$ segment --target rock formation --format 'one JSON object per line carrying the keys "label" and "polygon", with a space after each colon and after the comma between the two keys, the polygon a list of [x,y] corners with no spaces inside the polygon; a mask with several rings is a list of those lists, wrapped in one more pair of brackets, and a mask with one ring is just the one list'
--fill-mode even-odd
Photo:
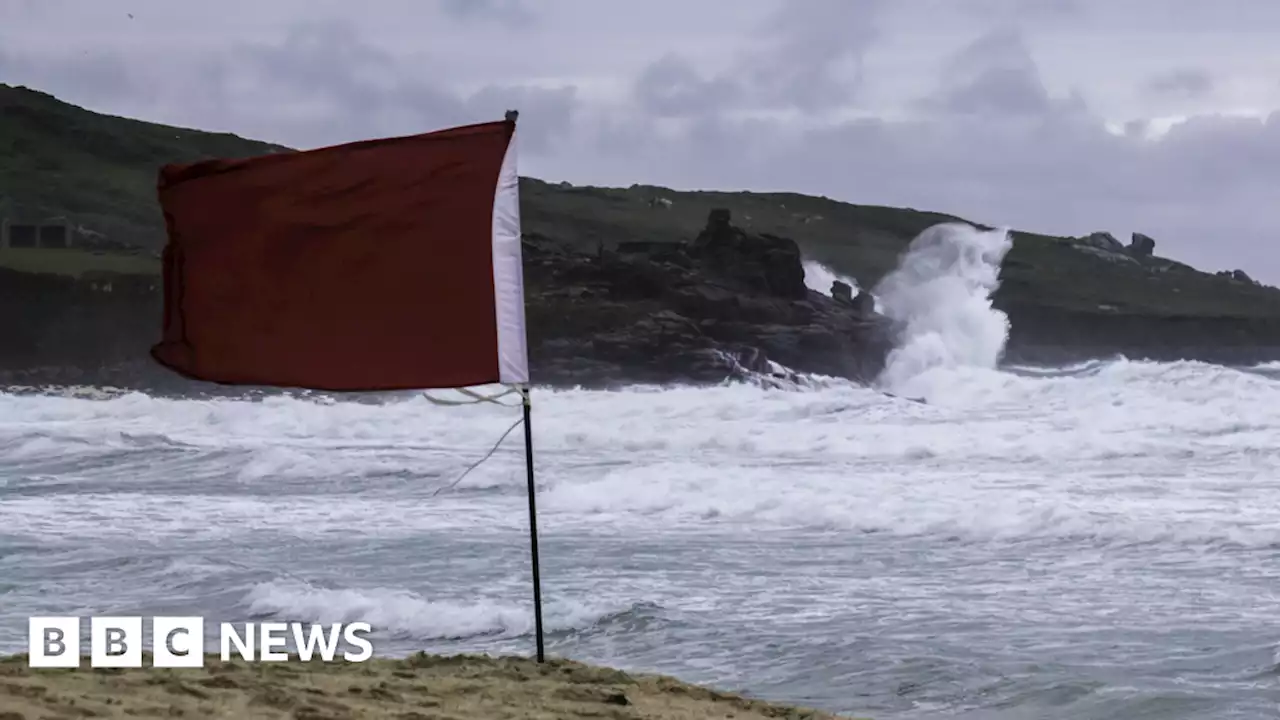
{"label": "rock formation", "polygon": [[830,291],[831,296],[836,300],[851,305],[853,304],[853,299],[852,288],[849,284],[842,281],[837,280],[832,283]]}
{"label": "rock formation", "polygon": [[1123,252],[1125,248],[1110,232],[1095,232],[1077,241],[1082,245],[1099,249],[1104,251],[1116,253]]}
{"label": "rock formation", "polygon": [[869,381],[878,373],[891,346],[889,322],[871,312],[858,312],[857,302],[845,303],[806,288],[799,249],[790,239],[746,232],[732,224],[727,210],[712,210],[706,226],[691,243],[630,242],[596,257],[575,251],[547,237],[526,234],[524,248],[534,382],[595,386],[629,382],[715,382],[749,373],[777,374],[772,361],[795,370]]}
{"label": "rock formation", "polygon": [[749,290],[782,298],[803,299],[809,291],[805,283],[800,249],[793,240],[766,234],[750,234],[730,224],[730,210],[716,209],[710,212],[707,224],[688,249],[688,254],[710,272],[723,278],[732,278]]}
{"label": "rock formation", "polygon": [[1134,232],[1131,237],[1131,241],[1128,247],[1128,251],[1131,256],[1139,259],[1152,257],[1154,255],[1155,243],[1154,239],[1149,236],[1142,233]]}
{"label": "rock formation", "polygon": [[1251,285],[1259,285],[1259,283],[1242,270],[1238,269],[1230,271],[1220,271],[1215,273],[1217,276],[1225,278],[1235,283]]}
{"label": "rock formation", "polygon": [[1137,261],[1120,242],[1110,232],[1095,232],[1085,237],[1066,240],[1065,244],[1078,251],[1083,252],[1112,263],[1126,263],[1133,264]]}

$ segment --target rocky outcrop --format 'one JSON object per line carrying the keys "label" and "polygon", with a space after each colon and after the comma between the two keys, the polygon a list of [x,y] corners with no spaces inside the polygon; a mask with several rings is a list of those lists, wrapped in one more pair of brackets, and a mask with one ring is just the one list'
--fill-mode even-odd
{"label": "rocky outcrop", "polygon": [[1118,253],[1124,252],[1125,248],[1110,232],[1095,232],[1077,241],[1080,245],[1094,248],[1108,252]]}
{"label": "rocky outcrop", "polygon": [[544,236],[526,235],[524,246],[532,371],[535,382],[594,386],[630,382],[716,382],[748,373],[775,376],[786,374],[777,364],[799,371],[869,381],[878,374],[891,347],[890,326],[885,319],[806,288],[799,249],[793,241],[773,235],[748,233],[731,224],[728,211],[716,210],[692,243],[625,243],[613,252],[587,256]]}
{"label": "rocky outcrop", "polygon": [[805,283],[800,249],[794,241],[768,234],[750,234],[730,224],[730,210],[717,208],[709,214],[707,225],[697,236],[686,252],[708,272],[720,278],[731,278],[746,290],[782,298],[803,299],[809,291]]}
{"label": "rocky outcrop", "polygon": [[1095,232],[1082,238],[1069,239],[1062,242],[1078,251],[1089,254],[1112,263],[1136,263],[1137,261],[1117,239],[1110,232]]}
{"label": "rocky outcrop", "polygon": [[1256,285],[1260,284],[1241,269],[1237,269],[1230,271],[1220,271],[1214,274],[1220,277],[1223,277],[1237,284]]}
{"label": "rocky outcrop", "polygon": [[1154,239],[1149,236],[1142,233],[1134,232],[1131,237],[1131,242],[1127,249],[1129,254],[1134,257],[1139,259],[1150,258],[1154,256],[1155,243]]}
{"label": "rocky outcrop", "polygon": [[837,280],[832,283],[830,290],[831,297],[837,301],[852,305],[853,303],[852,286],[842,281]]}
{"label": "rocky outcrop", "polygon": [[1143,264],[1154,258],[1155,242],[1150,236],[1136,232],[1132,233],[1130,244],[1126,246],[1122,244],[1110,232],[1095,232],[1082,238],[1069,239],[1065,242],[1074,249],[1113,263]]}

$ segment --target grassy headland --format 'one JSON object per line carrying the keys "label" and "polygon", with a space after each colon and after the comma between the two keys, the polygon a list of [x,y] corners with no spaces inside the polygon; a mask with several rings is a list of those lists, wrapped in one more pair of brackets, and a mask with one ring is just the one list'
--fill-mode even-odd
{"label": "grassy headland", "polygon": [[[164,228],[155,193],[157,169],[165,163],[216,157],[244,157],[289,149],[236,136],[172,127],[94,113],[33,90],[0,85],[0,217],[14,221],[61,217],[116,241],[154,252],[164,245]],[[894,266],[900,252],[915,235],[932,224],[960,218],[912,209],[859,205],[791,193],[685,192],[650,186],[623,188],[578,187],[524,178],[522,188],[524,229],[591,251],[631,240],[686,242],[702,228],[711,208],[729,208],[736,223],[753,232],[766,232],[794,239],[805,253],[870,287]],[[998,302],[1009,305],[1027,304],[1077,310],[1208,317],[1280,316],[1280,291],[1167,261],[1115,262],[1079,250],[1072,239],[1016,231],[1013,249],[1006,260]],[[22,270],[58,270],[58,262],[19,259],[21,253],[1,252],[4,265],[21,264]],[[89,261],[65,251],[68,272],[81,268]],[[117,261],[101,259],[102,270],[124,271]]]}
{"label": "grassy headland", "polygon": [[[159,328],[158,254],[166,239],[156,195],[157,171],[162,164],[218,157],[246,157],[291,149],[230,135],[173,127],[95,113],[33,90],[0,85],[0,222],[38,224],[58,218],[72,228],[72,249],[0,247],[0,331],[13,341],[0,351],[0,374],[20,383],[29,368],[67,367],[92,373],[101,365],[148,363],[144,354]],[[1015,231],[993,303],[1008,314],[1012,326],[1006,358],[1018,362],[1066,362],[1118,353],[1161,360],[1194,359],[1232,363],[1280,359],[1280,291],[1237,275],[1203,272],[1147,251],[1139,252],[1108,236],[1070,238]],[[793,239],[802,253],[871,288],[894,267],[909,242],[928,226],[961,218],[913,209],[860,205],[791,193],[684,191],[636,184],[628,188],[582,187],[522,178],[522,219],[527,240],[543,245],[548,241],[593,258],[626,242],[688,244],[705,225],[712,208],[729,209],[734,224],[749,232]],[[587,289],[539,288],[529,297],[531,348],[556,346],[565,323],[582,332],[597,301]],[[631,275],[662,268],[661,251],[647,259],[632,259]],[[557,297],[568,292],[583,295],[566,316]],[[554,326],[533,322],[550,308],[565,319]],[[120,287],[141,288],[124,299]],[[703,322],[695,313],[682,321]]]}

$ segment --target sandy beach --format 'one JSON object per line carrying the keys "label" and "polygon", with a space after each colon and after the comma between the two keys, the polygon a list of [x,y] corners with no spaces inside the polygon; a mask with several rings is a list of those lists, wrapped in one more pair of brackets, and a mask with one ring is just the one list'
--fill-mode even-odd
{"label": "sandy beach", "polygon": [[445,657],[420,654],[401,659],[377,659],[357,664],[309,662],[268,663],[222,662],[214,655],[200,669],[160,669],[149,667],[149,657],[139,669],[89,669],[87,657],[79,669],[30,669],[24,654],[0,660],[0,720],[36,720],[59,718],[210,718],[322,720],[372,719],[419,720],[597,718],[672,720],[731,718],[739,720],[770,718],[836,720],[837,716],[806,709],[779,706],[688,684],[668,677],[640,675],[553,658],[541,665],[529,659],[466,655]]}

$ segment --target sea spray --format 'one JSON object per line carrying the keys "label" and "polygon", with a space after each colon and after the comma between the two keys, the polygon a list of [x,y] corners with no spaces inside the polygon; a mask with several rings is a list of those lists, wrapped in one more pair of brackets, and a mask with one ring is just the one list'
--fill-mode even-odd
{"label": "sea spray", "polygon": [[968,367],[994,369],[1001,358],[1008,337],[1009,323],[1006,315],[993,307],[991,297],[999,285],[1000,264],[1012,245],[1007,229],[981,230],[964,223],[944,223],[927,228],[910,243],[897,268],[883,279],[874,290],[881,311],[898,324],[900,337],[879,380],[882,385],[897,390],[906,390],[908,384],[917,385],[917,380],[941,369]]}
{"label": "sea spray", "polygon": [[859,289],[856,279],[836,272],[829,267],[819,262],[812,260],[804,260],[803,266],[805,284],[810,289],[825,295],[830,296],[834,281],[840,281],[849,285],[856,296]]}
{"label": "sea spray", "polygon": [[[807,287],[831,298],[832,285],[836,281],[840,281],[849,285],[854,296],[858,295],[861,289],[855,278],[837,272],[828,266],[813,260],[804,260],[803,265],[805,281]],[[881,311],[880,301],[873,296],[874,308],[877,312]]]}

